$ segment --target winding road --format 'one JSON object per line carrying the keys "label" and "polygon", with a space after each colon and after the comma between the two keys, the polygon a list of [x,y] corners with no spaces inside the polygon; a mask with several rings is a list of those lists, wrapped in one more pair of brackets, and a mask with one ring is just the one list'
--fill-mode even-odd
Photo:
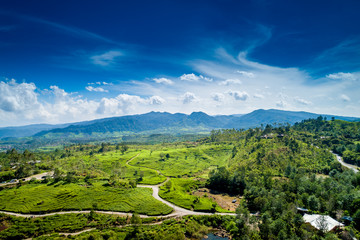
{"label": "winding road", "polygon": [[335,154],[335,156],[339,163],[345,167],[350,169],[354,171],[356,174],[359,171],[356,166],[351,165],[344,162],[343,160],[339,155],[332,152],[331,152],[334,156]]}
{"label": "winding road", "polygon": [[[216,214],[221,215],[231,215],[235,216],[237,213],[216,213],[202,212],[192,211],[175,205],[163,199],[159,195],[159,188],[164,184],[171,178],[167,177],[165,181],[157,185],[142,185],[138,184],[137,187],[151,188],[153,192],[152,196],[156,199],[167,205],[172,208],[173,208],[173,212],[169,214],[165,215],[157,215],[153,216],[143,215],[138,215],[142,218],[157,217],[176,217],[190,215],[212,215]],[[90,213],[89,209],[82,211],[63,211],[50,213],[38,214],[26,214],[4,211],[0,211],[0,213],[6,214],[19,217],[33,218],[38,217],[50,216],[58,214],[85,213]],[[94,211],[97,213],[105,214],[109,214],[123,216],[132,216],[132,213],[123,212],[109,211]],[[44,176],[46,176],[49,174],[54,174],[51,172],[36,175],[26,178],[26,182],[33,178],[40,179]],[[125,164],[131,166],[129,162],[136,158],[139,154],[128,160]],[[159,170],[155,170],[160,174],[163,175]],[[147,167],[142,167],[145,168]],[[15,183],[10,183],[13,184]]]}
{"label": "winding road", "polygon": [[[163,199],[159,195],[159,188],[164,184],[171,178],[167,177],[166,181],[156,185],[137,185],[137,187],[150,188],[153,190],[152,196],[158,200],[172,208],[173,208],[173,212],[169,214],[165,215],[157,215],[153,216],[143,215],[138,215],[142,218],[155,217],[176,217],[190,215],[211,215],[215,214],[222,215],[231,215],[235,216],[235,213],[217,213],[201,212],[189,210],[175,205]],[[0,211],[0,213],[11,215],[19,217],[39,217],[50,216],[58,214],[83,213],[91,213],[87,210],[83,211],[65,211],[49,213],[39,214],[26,214],[11,212],[4,211]],[[122,216],[131,216],[133,213],[110,211],[95,211],[96,213],[117,215]],[[341,164],[346,167],[353,170],[355,173],[359,172],[357,168],[351,165],[344,163],[342,159],[338,154],[332,153]],[[28,177],[24,181],[28,181],[33,178],[40,179],[44,176],[48,176],[53,174],[53,172],[48,172]],[[128,160],[126,164],[132,166],[128,163],[136,158],[139,154]],[[2,185],[15,184],[13,183],[7,183],[5,184],[1,184]],[[159,170],[155,170],[160,174],[163,174]]]}

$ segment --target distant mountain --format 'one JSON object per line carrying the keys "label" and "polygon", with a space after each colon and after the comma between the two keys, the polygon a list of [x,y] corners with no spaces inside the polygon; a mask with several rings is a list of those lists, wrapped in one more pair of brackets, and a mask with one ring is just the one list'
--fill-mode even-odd
{"label": "distant mountain", "polygon": [[47,131],[56,128],[61,128],[69,126],[71,124],[60,124],[56,125],[44,124],[32,124],[34,125],[30,125],[15,127],[8,127],[0,128],[0,138],[11,137],[26,137],[31,136],[39,132],[43,131]]}
{"label": "distant mountain", "polygon": [[[123,135],[137,133],[196,133],[209,131],[213,129],[228,128],[244,129],[268,124],[281,123],[286,123],[293,124],[302,120],[312,118],[316,118],[321,115],[307,112],[298,112],[277,110],[273,109],[267,110],[259,109],[248,114],[224,115],[211,116],[201,112],[194,112],[189,115],[178,113],[173,114],[165,112],[151,112],[144,114],[107,118],[81,122],[71,124],[51,125],[44,124],[23,126],[24,127],[12,127],[0,128],[0,138],[9,137],[24,137],[33,135],[37,137],[48,136],[66,137],[87,136],[99,134],[106,134],[110,135],[115,133]],[[340,119],[351,121],[359,120],[358,118],[326,115],[321,114],[323,117]]]}
{"label": "distant mountain", "polygon": [[[106,119],[96,120],[90,124],[82,125],[73,125],[63,128],[54,129],[37,133],[36,136],[53,135],[90,135],[96,133],[124,133],[124,134],[145,132],[150,133],[184,133],[209,131],[213,129],[228,128],[247,128],[260,126],[262,124],[286,123],[293,124],[302,120],[312,118],[318,118],[319,114],[304,112],[299,112],[276,110],[275,109],[265,110],[260,109],[247,114],[237,116],[231,115],[227,116],[223,115],[214,116],[210,116],[202,112],[194,112],[189,115],[179,113],[173,114],[165,112],[152,112],[144,114],[110,118]],[[323,117],[347,120],[356,120],[356,118],[327,115],[322,115]]]}
{"label": "distant mountain", "polygon": [[301,121],[305,119],[316,118],[320,116],[320,115],[330,120],[333,116],[336,119],[351,121],[359,120],[359,118],[338,116],[322,114],[318,114],[300,111],[300,112],[291,111],[287,111],[272,109],[266,110],[260,109],[252,112],[248,114],[244,114],[230,122],[223,127],[228,128],[243,128],[245,129],[259,126],[262,124],[286,123],[293,124]]}

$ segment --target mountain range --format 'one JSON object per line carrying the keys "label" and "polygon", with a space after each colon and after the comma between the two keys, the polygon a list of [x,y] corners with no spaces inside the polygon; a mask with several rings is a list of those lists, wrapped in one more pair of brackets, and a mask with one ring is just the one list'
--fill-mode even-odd
{"label": "mountain range", "polygon": [[[247,114],[224,115],[210,116],[203,112],[194,112],[189,115],[180,113],[173,114],[166,112],[151,112],[144,114],[107,118],[81,122],[54,125],[44,124],[40,124],[17,127],[10,127],[0,128],[0,138],[15,137],[25,137],[32,136],[36,137],[49,136],[53,136],[62,137],[78,135],[85,136],[90,136],[94,134],[112,134],[116,133],[120,134],[143,133],[184,133],[207,132],[213,129],[230,128],[243,129],[260,126],[262,124],[287,123],[292,124],[306,119],[319,117],[321,115],[316,113],[287,111],[272,109],[267,110],[259,109]],[[330,120],[332,118],[350,121],[356,121],[360,118],[328,115],[320,114]]]}

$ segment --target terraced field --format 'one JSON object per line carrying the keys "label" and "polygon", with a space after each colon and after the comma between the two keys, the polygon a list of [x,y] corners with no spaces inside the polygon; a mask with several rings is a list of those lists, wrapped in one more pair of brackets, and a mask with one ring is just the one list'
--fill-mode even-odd
{"label": "terraced field", "polygon": [[198,182],[192,179],[177,178],[173,178],[167,183],[160,187],[159,196],[164,199],[176,205],[190,210],[206,212],[227,212],[227,211],[218,206],[215,202],[210,199],[206,197],[201,197],[195,196],[190,194],[191,191],[197,187]]}
{"label": "terraced field", "polygon": [[0,210],[25,213],[53,212],[67,210],[82,210],[93,209],[124,212],[132,212],[149,215],[162,215],[170,213],[173,210],[168,206],[153,198],[151,189],[144,188],[122,189],[104,186],[105,182],[96,182],[91,186],[84,186],[72,183],[68,184],[57,183],[52,185],[40,184],[27,184],[18,188],[5,189],[0,192]]}
{"label": "terraced field", "polygon": [[186,175],[192,175],[205,170],[213,166],[224,166],[226,165],[232,150],[233,146],[224,144],[222,145],[203,145],[195,147],[169,148],[163,147],[165,148],[154,150],[145,150],[141,151],[138,157],[131,161],[131,165],[138,167],[140,166],[157,170],[166,176],[175,177]]}

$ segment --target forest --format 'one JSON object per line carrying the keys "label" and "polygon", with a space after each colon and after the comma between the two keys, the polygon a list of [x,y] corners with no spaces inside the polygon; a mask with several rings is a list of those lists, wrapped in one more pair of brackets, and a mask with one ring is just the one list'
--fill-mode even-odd
{"label": "forest", "polygon": [[[341,165],[333,153],[338,154],[355,169],[360,165],[360,123],[319,117],[294,124],[276,124],[247,129],[233,129],[213,130],[209,135],[193,140],[167,142],[152,144],[99,142],[67,145],[46,151],[10,149],[0,154],[0,239],[63,239],[67,238],[86,239],[201,239],[209,233],[222,232],[234,239],[351,239],[360,237],[360,173]],[[329,232],[326,228],[316,229],[304,221],[303,214],[299,209],[306,210],[306,214],[318,214],[331,217],[345,225]],[[42,173],[48,174],[39,179],[33,178],[27,181],[27,177]],[[154,197],[157,190],[160,200]]]}

